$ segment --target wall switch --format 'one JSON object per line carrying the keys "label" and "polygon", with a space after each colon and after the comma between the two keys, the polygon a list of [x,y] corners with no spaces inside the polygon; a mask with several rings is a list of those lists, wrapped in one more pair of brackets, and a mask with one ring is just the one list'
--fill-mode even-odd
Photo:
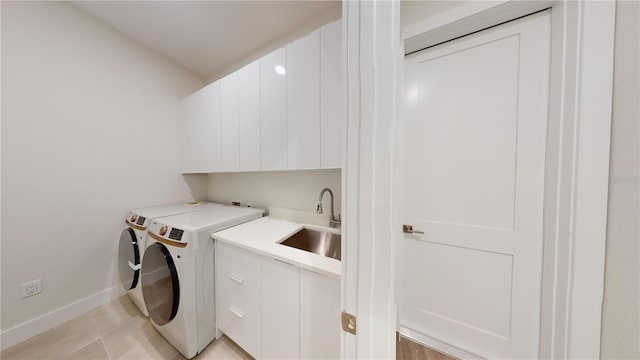
{"label": "wall switch", "polygon": [[21,284],[22,294],[22,298],[24,298],[32,296],[38,294],[42,292],[42,279],[38,279],[33,281]]}

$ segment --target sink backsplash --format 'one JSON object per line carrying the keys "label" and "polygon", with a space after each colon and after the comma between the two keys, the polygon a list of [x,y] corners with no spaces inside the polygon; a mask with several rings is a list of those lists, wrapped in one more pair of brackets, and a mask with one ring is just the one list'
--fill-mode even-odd
{"label": "sink backsplash", "polygon": [[310,224],[328,227],[329,225],[329,213],[330,212],[326,211],[322,214],[316,214],[315,212],[290,209],[275,207],[269,207],[269,216],[273,218],[292,221],[297,222]]}

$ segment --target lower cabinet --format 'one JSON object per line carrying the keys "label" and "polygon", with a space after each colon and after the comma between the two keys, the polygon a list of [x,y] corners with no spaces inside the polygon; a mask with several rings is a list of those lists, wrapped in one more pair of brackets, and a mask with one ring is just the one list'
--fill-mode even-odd
{"label": "lower cabinet", "polygon": [[233,275],[221,270],[217,271],[217,287],[218,297],[217,301],[218,317],[217,325],[219,329],[241,346],[245,351],[254,357],[259,357],[260,353],[260,289],[257,287],[245,282],[239,282]]}
{"label": "lower cabinet", "polygon": [[300,357],[299,336],[299,311],[300,305],[299,270],[297,266],[292,265],[264,257],[262,257],[262,277],[261,310],[262,317],[261,328],[261,358],[268,359],[296,359]]}
{"label": "lower cabinet", "polygon": [[[251,355],[258,359],[336,359],[340,357],[339,349],[340,337],[340,281],[293,265],[226,244],[217,247],[216,271],[218,328]],[[256,269],[260,269],[259,281],[253,275]]]}
{"label": "lower cabinet", "polygon": [[300,269],[300,359],[340,359],[339,347],[341,322],[340,317],[340,282],[336,279],[315,273],[304,269]]}

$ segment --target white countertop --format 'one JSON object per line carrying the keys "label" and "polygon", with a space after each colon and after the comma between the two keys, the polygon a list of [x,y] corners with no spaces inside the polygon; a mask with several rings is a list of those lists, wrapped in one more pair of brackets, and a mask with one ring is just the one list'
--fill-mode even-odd
{"label": "white countertop", "polygon": [[213,239],[220,241],[298,266],[305,269],[336,278],[341,278],[341,264],[338,260],[279,244],[279,243],[303,228],[315,229],[340,234],[339,230],[327,227],[268,217],[264,217],[212,234]]}

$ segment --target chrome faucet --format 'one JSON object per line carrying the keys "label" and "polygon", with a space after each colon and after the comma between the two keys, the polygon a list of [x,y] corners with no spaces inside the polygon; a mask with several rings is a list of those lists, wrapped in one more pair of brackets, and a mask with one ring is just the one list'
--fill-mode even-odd
{"label": "chrome faucet", "polygon": [[336,218],[334,214],[334,199],[333,192],[328,188],[324,188],[320,193],[316,209],[317,214],[323,214],[323,208],[322,203],[323,195],[327,192],[329,193],[331,201],[330,202],[331,207],[330,218],[330,227],[336,228],[341,224],[340,213]]}

